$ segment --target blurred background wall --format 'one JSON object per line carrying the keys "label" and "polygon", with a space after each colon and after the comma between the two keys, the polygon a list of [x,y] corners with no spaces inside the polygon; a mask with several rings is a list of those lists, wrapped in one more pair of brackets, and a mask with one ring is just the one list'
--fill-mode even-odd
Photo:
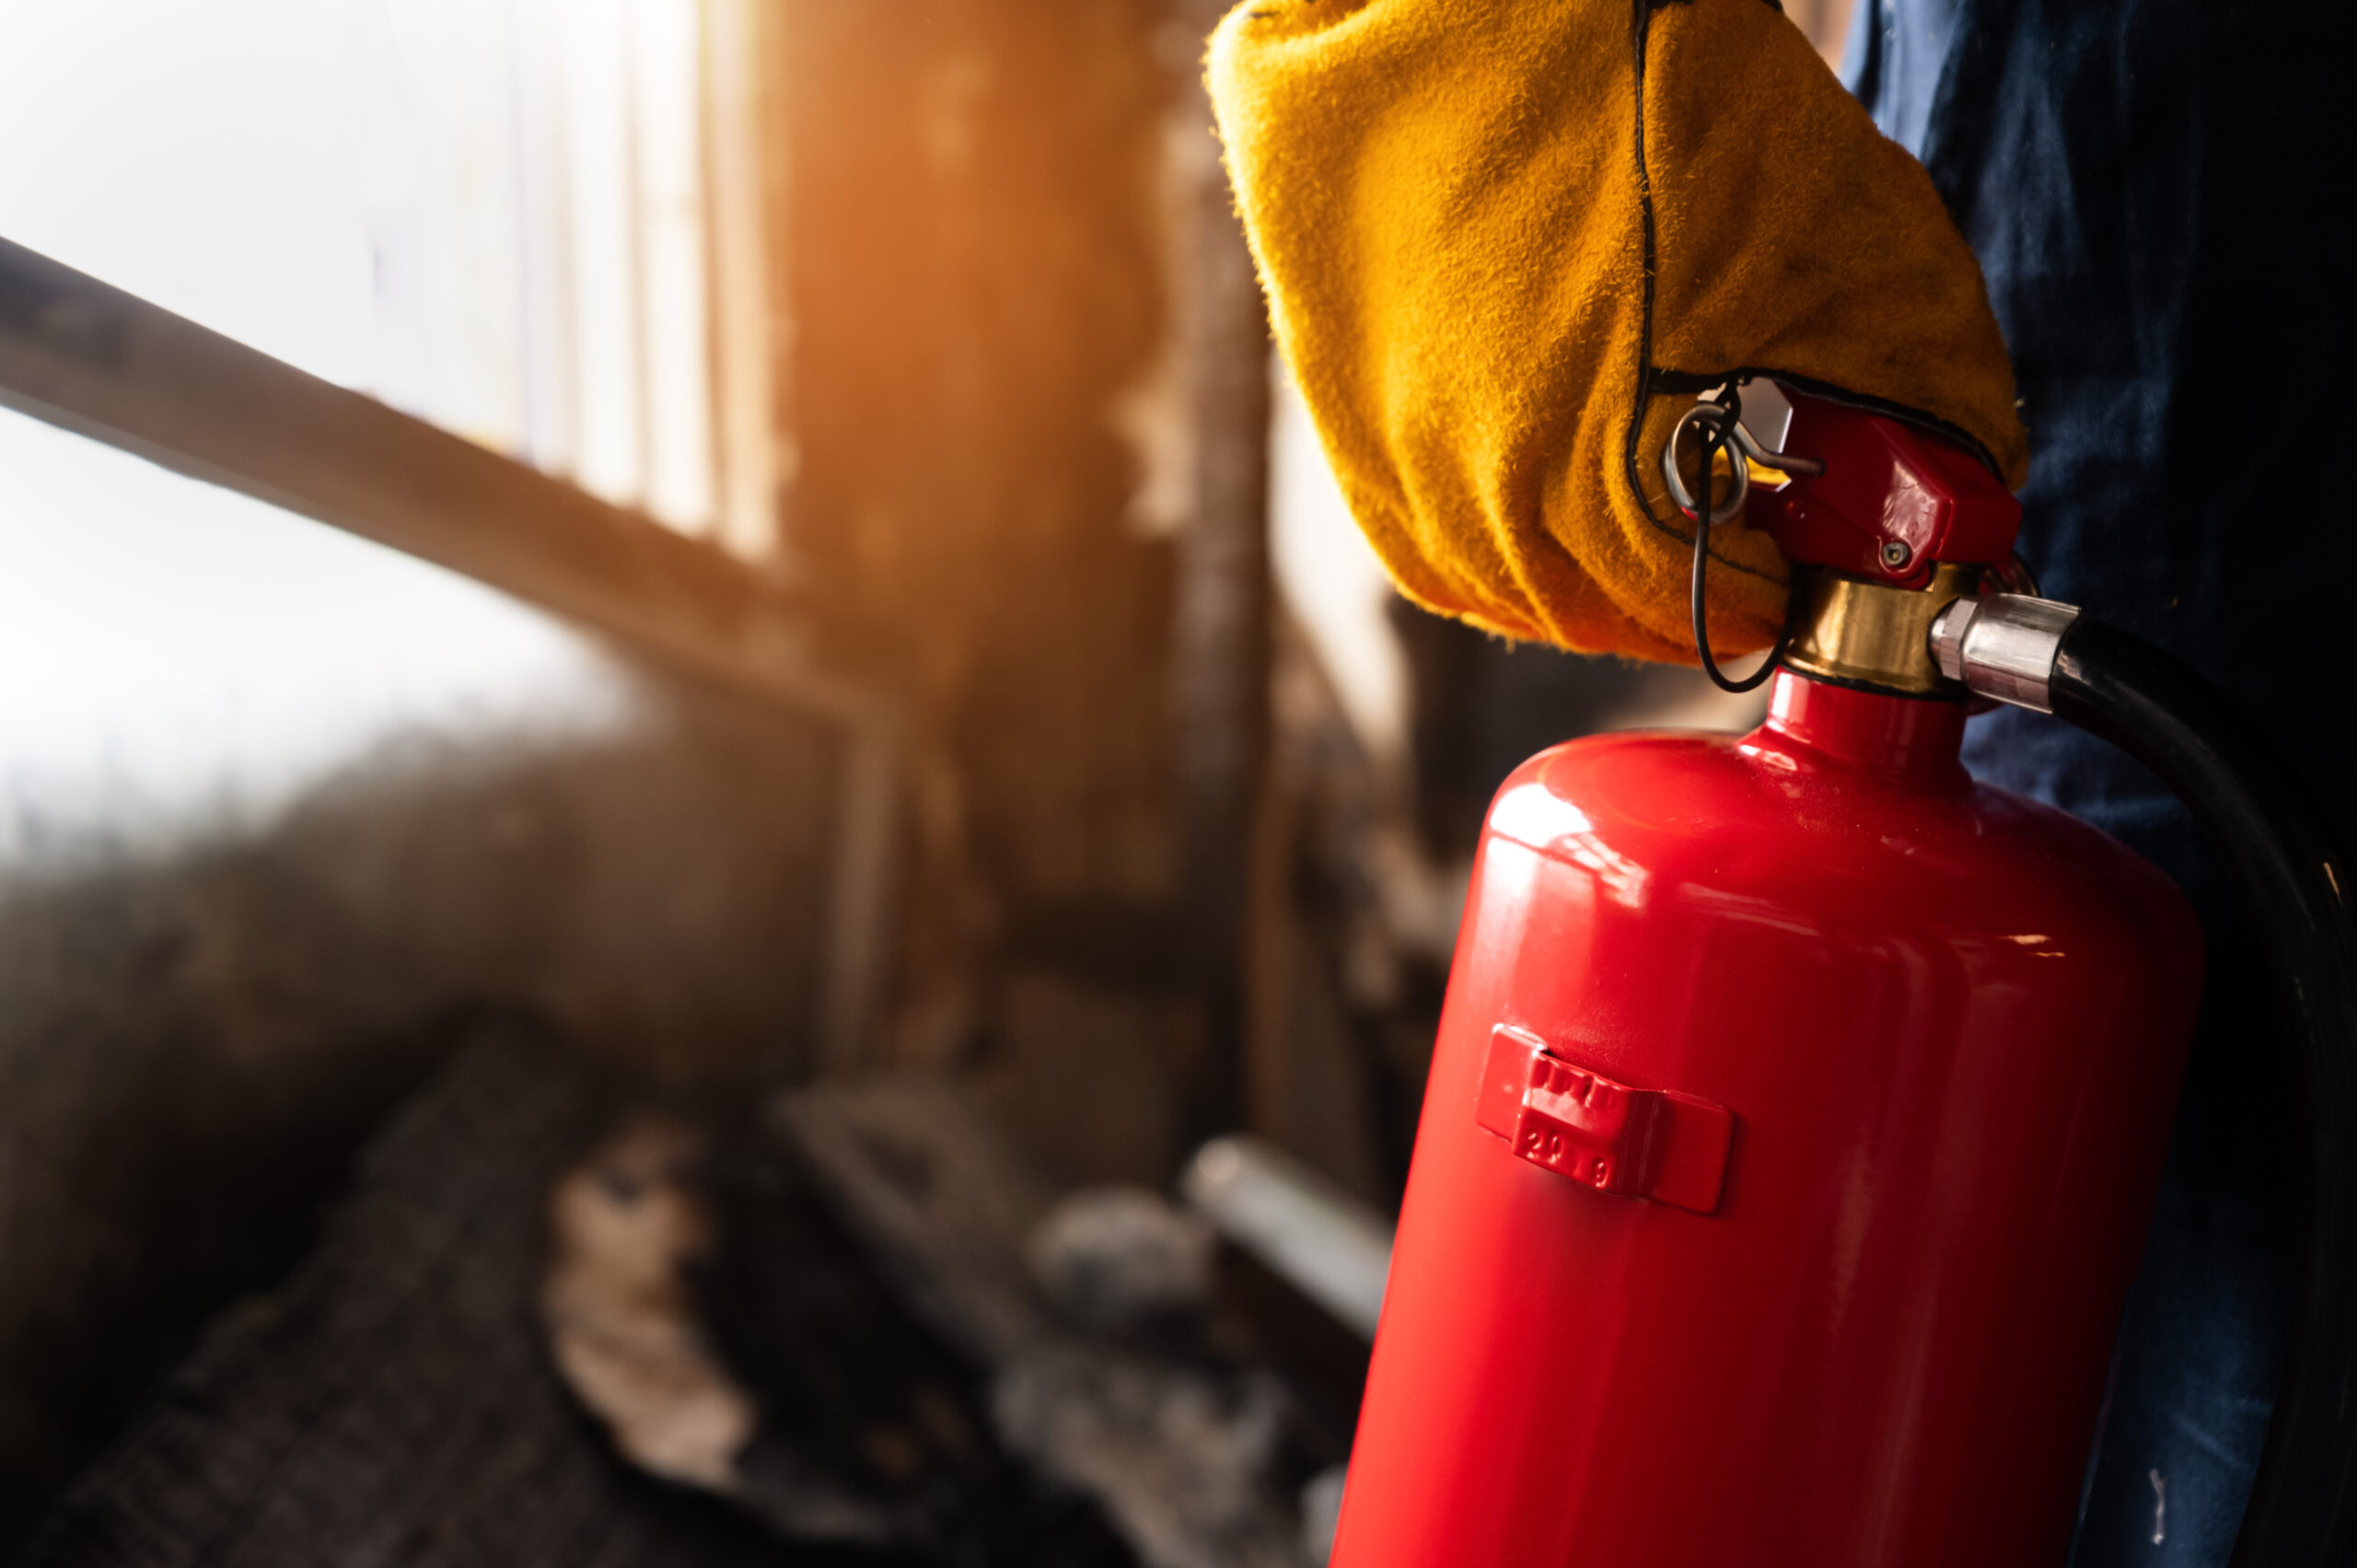
{"label": "blurred background wall", "polygon": [[[429,1066],[455,1016],[533,1010],[598,1055],[662,1076],[761,1085],[827,1073],[948,1073],[1064,1178],[1163,1182],[1201,1137],[1248,1125],[1379,1204],[1397,1198],[1474,831],[1497,780],[1532,749],[1601,726],[1748,722],[1692,676],[1511,647],[1406,608],[1357,539],[1268,342],[1197,76],[1217,5],[1190,0],[0,0],[0,236],[723,553],[766,629],[698,662],[551,611],[528,560],[499,590],[326,526],[229,475],[215,485],[60,428],[22,387],[0,388],[0,1544],[23,1529],[215,1311],[297,1255],[359,1139]],[[58,324],[14,273],[0,277],[0,353]],[[1786,10],[1829,51],[1844,18],[1835,1]]]}

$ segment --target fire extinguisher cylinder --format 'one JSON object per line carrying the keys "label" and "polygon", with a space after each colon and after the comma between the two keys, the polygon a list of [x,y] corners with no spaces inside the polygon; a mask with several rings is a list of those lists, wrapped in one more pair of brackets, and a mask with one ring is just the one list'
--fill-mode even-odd
{"label": "fire extinguisher cylinder", "polygon": [[2152,1201],[2200,979],[2200,938],[2175,888],[2123,847],[2056,810],[1973,784],[1957,761],[1962,703],[1865,691],[1781,671],[1766,724],[1747,738],[1633,734],[1587,738],[1540,754],[1506,782],[1490,813],[1449,985],[1334,1556],[1341,1568],[1482,1568],[1592,1562],[1638,1568],[1788,1562],[1831,1568],[2060,1562],[2116,1319]]}

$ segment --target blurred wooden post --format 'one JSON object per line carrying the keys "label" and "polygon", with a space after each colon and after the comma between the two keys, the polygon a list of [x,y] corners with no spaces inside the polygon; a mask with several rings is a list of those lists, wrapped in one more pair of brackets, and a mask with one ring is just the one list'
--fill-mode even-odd
{"label": "blurred wooden post", "polygon": [[703,99],[714,428],[717,476],[714,538],[723,547],[784,582],[795,579],[789,540],[782,511],[791,465],[792,408],[785,376],[791,323],[783,307],[790,297],[784,247],[773,243],[770,229],[785,219],[786,122],[777,40],[780,19],[758,0],[702,0]]}
{"label": "blurred wooden post", "polygon": [[[1201,84],[1201,44],[1227,8],[1228,0],[1178,0],[1177,16],[1193,47],[1174,111],[1201,130],[1180,124],[1173,153],[1190,183],[1174,288],[1194,440],[1194,508],[1178,542],[1176,593],[1174,694],[1187,922],[1190,954],[1210,1016],[1212,1058],[1190,1118],[1202,1133],[1242,1124],[1246,1109],[1246,987],[1255,843],[1268,761],[1271,588],[1267,529],[1270,339],[1264,303],[1212,134],[1212,108]],[[1194,157],[1185,139],[1197,134],[1203,157]]]}

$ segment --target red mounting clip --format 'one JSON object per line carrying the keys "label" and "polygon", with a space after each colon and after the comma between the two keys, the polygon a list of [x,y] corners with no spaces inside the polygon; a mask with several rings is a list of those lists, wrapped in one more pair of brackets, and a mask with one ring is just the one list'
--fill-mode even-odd
{"label": "red mounting clip", "polygon": [[1631,1087],[1560,1058],[1527,1031],[1501,1025],[1492,1033],[1475,1115],[1479,1125],[1509,1142],[1515,1156],[1601,1192],[1649,1199],[1707,1215],[1718,1206],[1736,1120],[1729,1109],[1692,1095]]}

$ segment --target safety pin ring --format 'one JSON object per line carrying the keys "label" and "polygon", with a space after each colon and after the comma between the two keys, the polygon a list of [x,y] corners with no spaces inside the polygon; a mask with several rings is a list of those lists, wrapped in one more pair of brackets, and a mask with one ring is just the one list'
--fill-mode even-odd
{"label": "safety pin ring", "polygon": [[1710,524],[1714,527],[1729,522],[1741,514],[1747,495],[1749,482],[1746,462],[1747,435],[1727,409],[1715,403],[1699,402],[1679,416],[1664,448],[1661,467],[1672,498],[1681,514],[1690,520],[1700,520],[1696,499],[1680,472],[1678,462],[1679,438],[1690,425],[1711,425],[1717,442],[1731,452],[1732,481],[1726,500],[1711,507]]}

